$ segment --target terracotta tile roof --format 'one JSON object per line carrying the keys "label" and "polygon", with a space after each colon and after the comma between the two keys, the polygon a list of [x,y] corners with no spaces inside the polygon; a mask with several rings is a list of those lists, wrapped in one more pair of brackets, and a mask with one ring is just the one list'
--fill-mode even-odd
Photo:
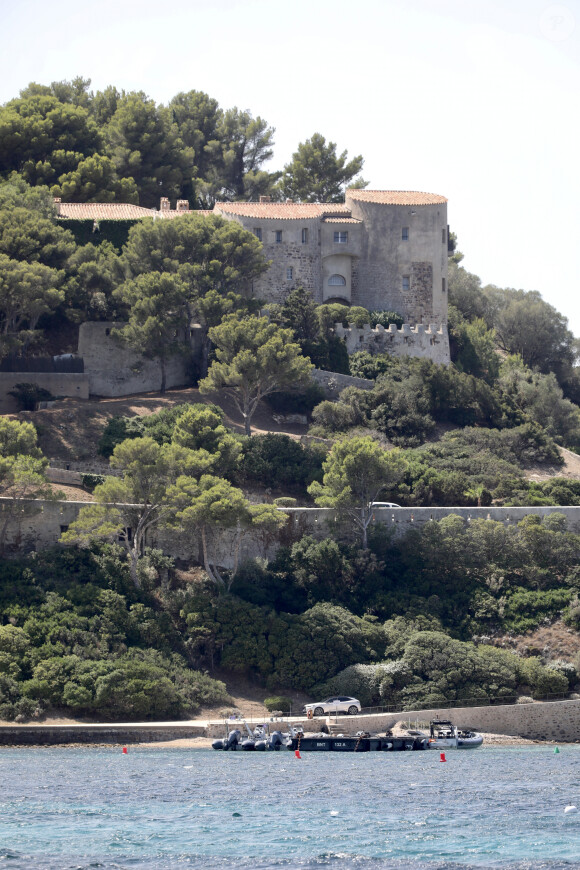
{"label": "terracotta tile roof", "polygon": [[81,220],[85,219],[100,220],[116,220],[139,219],[146,217],[151,217],[155,214],[154,210],[126,203],[61,203],[60,204],[59,218]]}
{"label": "terracotta tile roof", "polygon": [[350,217],[344,216],[346,217],[324,217],[323,220],[324,223],[351,224],[362,224],[364,221]]}
{"label": "terracotta tile roof", "polygon": [[357,189],[348,189],[346,193],[347,199],[383,204],[404,205],[419,205],[442,204],[448,202],[447,198],[440,195],[416,191],[388,191]]}
{"label": "terracotta tile roof", "polygon": [[331,214],[350,216],[350,210],[347,205],[340,203],[259,203],[237,202],[227,203],[221,202],[215,204],[214,211],[218,213],[232,214],[242,217],[248,217],[259,219],[292,220],[314,218],[321,218]]}

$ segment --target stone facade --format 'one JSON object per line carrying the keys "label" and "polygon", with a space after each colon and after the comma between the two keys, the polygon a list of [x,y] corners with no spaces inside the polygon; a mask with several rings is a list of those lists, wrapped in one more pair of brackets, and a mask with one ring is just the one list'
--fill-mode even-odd
{"label": "stone facade", "polygon": [[439,329],[447,322],[447,202],[444,197],[416,192],[347,190],[344,204],[258,203],[217,203],[213,211],[228,219],[238,222],[262,241],[265,256],[271,261],[270,270],[254,282],[253,294],[268,301],[281,301],[295,287],[301,285],[310,291],[317,303],[336,301],[363,306],[370,310],[392,310],[400,314],[411,324],[436,324]]}
{"label": "stone facade", "polygon": [[445,324],[447,320],[448,236],[447,225],[447,202],[444,197],[416,192],[346,190],[345,204],[350,207],[353,218],[358,219],[364,227],[358,270],[357,288],[353,304],[359,304],[369,309],[398,311],[409,324]]}
{"label": "stone facade", "polygon": [[[138,216],[162,219],[178,219],[185,214],[215,215],[238,222],[262,242],[264,255],[270,264],[269,269],[255,280],[248,291],[253,297],[269,302],[282,302],[295,287],[302,286],[311,293],[316,303],[339,302],[374,310],[398,312],[412,326],[433,324],[445,332],[447,320],[447,249],[448,245],[447,200],[444,196],[414,191],[380,191],[348,189],[343,203],[277,203],[264,196],[257,202],[216,203],[212,211],[190,212],[187,201],[179,201],[174,211],[164,197],[159,211],[142,209]],[[58,202],[58,215],[63,220],[82,217],[97,219],[99,204],[67,204]],[[119,395],[123,393],[102,391],[122,389],[123,372],[119,368],[117,376],[92,377],[100,386],[90,392],[101,395]],[[422,345],[420,355],[449,363],[448,347],[440,342]],[[135,392],[151,388],[150,365],[146,365],[147,374],[140,378],[135,371],[129,380],[136,383]],[[107,220],[126,216],[126,205],[112,203],[106,207]],[[174,360],[173,385],[180,383],[178,364]],[[397,344],[397,352],[403,355],[409,342]]]}

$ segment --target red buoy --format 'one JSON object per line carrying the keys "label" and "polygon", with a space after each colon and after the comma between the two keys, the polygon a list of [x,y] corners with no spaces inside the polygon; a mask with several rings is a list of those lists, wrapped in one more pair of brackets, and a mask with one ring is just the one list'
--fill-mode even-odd
{"label": "red buoy", "polygon": [[295,757],[299,759],[301,759],[301,755],[299,749],[296,749],[295,752]]}
{"label": "red buoy", "polygon": [[441,752],[440,755],[440,762],[446,762],[445,752]]}
{"label": "red buoy", "polygon": [[126,746],[125,745],[122,749],[123,754],[127,754],[128,751]]}

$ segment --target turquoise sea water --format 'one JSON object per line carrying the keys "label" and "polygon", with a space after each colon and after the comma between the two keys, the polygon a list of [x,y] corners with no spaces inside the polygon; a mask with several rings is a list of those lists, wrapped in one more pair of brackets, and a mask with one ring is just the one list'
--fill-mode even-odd
{"label": "turquoise sea water", "polygon": [[[123,755],[120,748],[0,749],[0,868],[57,870],[203,868],[338,868],[362,870],[457,870],[461,868],[509,868],[513,870],[580,870],[580,746],[562,747],[558,755],[549,747],[530,746],[447,752],[447,763],[440,763],[438,752],[341,754],[303,753],[300,760],[287,750],[275,753],[223,753],[206,750],[136,748]],[[577,804],[578,813],[563,813],[568,804]]]}

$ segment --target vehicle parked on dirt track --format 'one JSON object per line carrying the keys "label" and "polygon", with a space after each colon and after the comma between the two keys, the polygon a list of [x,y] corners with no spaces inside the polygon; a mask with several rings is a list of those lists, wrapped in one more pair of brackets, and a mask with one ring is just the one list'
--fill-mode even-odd
{"label": "vehicle parked on dirt track", "polygon": [[304,705],[304,714],[312,716],[320,716],[332,713],[343,713],[353,715],[361,712],[361,705],[359,700],[355,698],[346,696],[333,696],[323,701]]}

